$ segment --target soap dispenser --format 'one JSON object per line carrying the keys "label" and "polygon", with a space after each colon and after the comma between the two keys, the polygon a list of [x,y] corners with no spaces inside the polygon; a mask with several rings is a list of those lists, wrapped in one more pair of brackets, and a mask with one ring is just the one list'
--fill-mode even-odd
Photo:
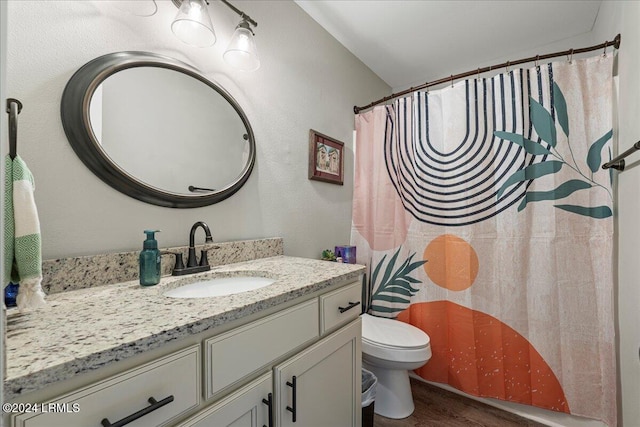
{"label": "soap dispenser", "polygon": [[140,284],[144,286],[150,286],[158,284],[160,282],[161,270],[161,257],[157,242],[155,239],[155,233],[161,230],[145,230],[144,232],[147,236],[146,240],[143,243],[143,249],[140,253],[139,259],[140,269]]}

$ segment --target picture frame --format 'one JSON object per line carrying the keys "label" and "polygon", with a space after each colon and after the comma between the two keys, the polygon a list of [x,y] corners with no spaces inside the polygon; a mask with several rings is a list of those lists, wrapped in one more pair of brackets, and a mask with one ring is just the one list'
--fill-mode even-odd
{"label": "picture frame", "polygon": [[344,143],[321,133],[311,129],[309,133],[309,179],[331,183],[339,185],[343,185],[344,164]]}

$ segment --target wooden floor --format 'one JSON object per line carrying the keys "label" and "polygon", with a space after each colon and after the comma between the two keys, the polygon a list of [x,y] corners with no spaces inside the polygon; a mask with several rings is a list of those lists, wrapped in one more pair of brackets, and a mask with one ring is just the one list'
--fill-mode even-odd
{"label": "wooden floor", "polygon": [[414,400],[416,408],[413,414],[408,418],[397,420],[385,418],[376,414],[374,418],[374,427],[465,427],[469,426],[480,427],[513,427],[517,426],[544,427],[544,425],[515,415],[453,393],[412,378],[411,381]]}

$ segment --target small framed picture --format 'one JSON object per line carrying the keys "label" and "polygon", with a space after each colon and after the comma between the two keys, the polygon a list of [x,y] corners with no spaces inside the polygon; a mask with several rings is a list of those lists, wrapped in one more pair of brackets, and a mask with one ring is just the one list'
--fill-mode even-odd
{"label": "small framed picture", "polygon": [[309,148],[309,179],[322,181],[336,184],[343,185],[343,171],[344,169],[343,154],[344,143],[315,131],[310,129]]}

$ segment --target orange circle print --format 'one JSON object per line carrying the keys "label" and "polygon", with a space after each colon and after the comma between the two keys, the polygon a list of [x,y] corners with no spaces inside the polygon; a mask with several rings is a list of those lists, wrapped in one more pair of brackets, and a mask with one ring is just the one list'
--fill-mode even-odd
{"label": "orange circle print", "polygon": [[424,250],[424,255],[423,259],[428,260],[424,265],[425,272],[432,281],[437,285],[453,291],[461,291],[470,287],[474,282],[478,273],[479,265],[477,254],[471,245],[464,240],[454,235],[444,234],[431,241]]}

